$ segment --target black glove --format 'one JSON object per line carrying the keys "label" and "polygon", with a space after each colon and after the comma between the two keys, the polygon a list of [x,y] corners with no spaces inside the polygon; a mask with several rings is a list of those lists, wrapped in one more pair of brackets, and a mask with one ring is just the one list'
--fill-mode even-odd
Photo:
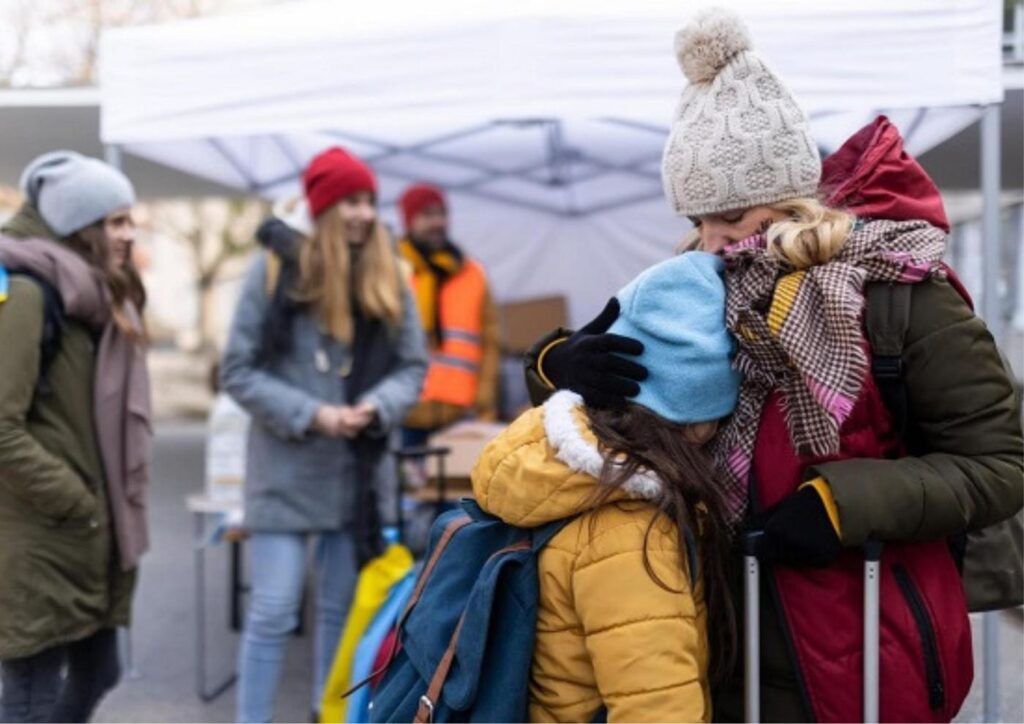
{"label": "black glove", "polygon": [[643,344],[632,338],[605,333],[620,314],[619,301],[613,297],[598,317],[574,333],[565,341],[550,349],[543,360],[543,372],[557,389],[569,389],[581,395],[588,406],[610,408],[619,408],[625,405],[628,397],[635,397],[640,391],[639,381],[645,380],[649,372],[642,365],[624,358],[619,355],[641,355],[644,349]]}
{"label": "black glove", "polygon": [[842,545],[818,492],[813,487],[804,487],[771,508],[754,516],[747,526],[749,531],[764,531],[757,549],[759,559],[762,563],[779,564],[795,567],[826,567],[836,560],[842,552]]}

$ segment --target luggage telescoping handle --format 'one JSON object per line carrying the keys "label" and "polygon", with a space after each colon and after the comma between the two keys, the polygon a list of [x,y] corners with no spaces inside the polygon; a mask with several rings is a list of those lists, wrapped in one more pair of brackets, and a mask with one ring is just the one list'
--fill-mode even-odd
{"label": "luggage telescoping handle", "polygon": [[760,543],[764,535],[763,531],[755,531],[747,534],[744,543],[744,592],[745,626],[744,630],[745,652],[745,721],[755,723],[760,721],[760,627],[759,597],[760,585],[758,551]]}
{"label": "luggage telescoping handle", "polygon": [[872,724],[879,722],[879,688],[880,676],[879,671],[880,649],[880,587],[881,567],[880,563],[883,547],[882,543],[875,541],[868,541],[864,546],[865,565],[864,570],[864,625],[863,664],[863,714],[865,723]]}
{"label": "luggage telescoping handle", "polygon": [[438,493],[437,510],[437,515],[443,514],[446,492],[446,473],[445,464],[447,456],[452,452],[451,447],[423,445],[399,449],[396,453],[400,459],[424,459],[429,457],[436,456],[438,461],[437,478]]}
{"label": "luggage telescoping handle", "polygon": [[[864,723],[877,724],[879,720],[879,656],[880,626],[880,589],[882,542],[870,541],[864,545],[864,580],[863,711]],[[763,531],[755,531],[747,534],[744,540],[745,668],[745,721],[755,723],[760,721],[760,632],[759,591],[760,587],[759,548],[764,535]]]}

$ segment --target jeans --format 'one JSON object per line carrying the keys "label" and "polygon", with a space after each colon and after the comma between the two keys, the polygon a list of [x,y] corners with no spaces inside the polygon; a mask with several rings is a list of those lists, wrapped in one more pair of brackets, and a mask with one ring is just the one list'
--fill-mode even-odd
{"label": "jeans", "polygon": [[120,677],[116,629],[103,629],[82,640],[48,649],[28,657],[0,662],[0,675],[2,679],[2,695],[0,699],[0,722],[87,722],[104,695],[116,685]]}
{"label": "jeans", "polygon": [[[286,644],[289,636],[297,627],[306,567],[307,533],[257,533],[249,541],[250,573],[252,590],[250,606],[239,652],[236,717],[239,722],[269,722],[272,718]],[[314,642],[314,675],[311,710],[318,711],[325,681],[331,667],[352,596],[358,573],[353,539],[349,531],[320,533],[316,551],[317,585]]]}

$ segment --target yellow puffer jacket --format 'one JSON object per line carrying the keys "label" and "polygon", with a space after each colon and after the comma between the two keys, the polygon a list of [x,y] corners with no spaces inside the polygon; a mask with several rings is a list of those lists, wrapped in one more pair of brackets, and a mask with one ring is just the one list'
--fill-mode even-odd
{"label": "yellow puffer jacket", "polygon": [[[708,721],[712,715],[707,675],[708,655],[703,602],[692,593],[675,526],[642,499],[656,496],[661,481],[647,473],[634,476],[601,507],[581,515],[561,530],[539,554],[540,606],[530,688],[530,717],[532,721],[590,721],[603,705],[610,721]],[[596,441],[577,395],[560,391],[543,406],[525,413],[486,448],[471,476],[478,504],[511,525],[533,527],[587,510],[602,463]],[[668,590],[658,584],[644,568],[645,535],[649,565]]]}

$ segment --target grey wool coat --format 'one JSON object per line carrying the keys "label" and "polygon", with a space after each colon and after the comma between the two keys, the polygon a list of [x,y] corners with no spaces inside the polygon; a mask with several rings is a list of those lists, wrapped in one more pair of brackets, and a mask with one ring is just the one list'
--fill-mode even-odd
{"label": "grey wool coat", "polygon": [[[355,511],[357,463],[348,441],[319,435],[310,428],[320,404],[346,404],[345,379],[340,372],[349,356],[348,346],[322,331],[312,310],[300,310],[293,319],[291,351],[264,364],[260,357],[261,324],[270,302],[267,287],[268,256],[264,253],[255,259],[244,282],[221,367],[221,381],[225,390],[251,414],[253,422],[249,434],[245,488],[245,524],[250,530],[273,532],[308,532],[341,530],[351,525]],[[396,360],[388,374],[360,398],[376,405],[381,426],[390,431],[400,424],[409,409],[417,402],[429,362],[416,306],[409,289],[404,289],[402,320],[391,336]],[[394,457],[386,454],[376,467],[374,484],[382,501],[391,496],[396,477]]]}

